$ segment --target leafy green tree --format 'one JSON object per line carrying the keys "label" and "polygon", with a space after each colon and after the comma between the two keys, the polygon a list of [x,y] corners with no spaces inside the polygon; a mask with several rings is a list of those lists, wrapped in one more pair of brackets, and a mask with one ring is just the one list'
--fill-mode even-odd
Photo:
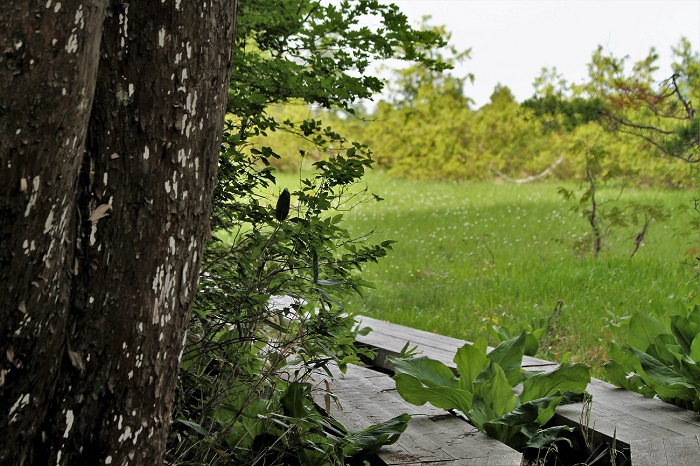
{"label": "leafy green tree", "polygon": [[[392,246],[390,241],[372,243],[369,233],[355,238],[342,226],[343,213],[357,203],[375,199],[357,184],[374,162],[366,146],[347,139],[318,118],[321,114],[300,110],[299,103],[354,114],[353,103],[383,89],[382,81],[368,72],[371,61],[393,57],[422,63],[432,69],[443,69],[445,65],[429,55],[430,48],[443,44],[439,34],[412,29],[396,7],[371,0],[345,1],[338,5],[312,0],[253,0],[240,5],[227,117],[212,216],[212,241],[204,252],[202,280],[184,353],[168,459],[171,463],[242,464],[344,464],[346,455],[359,453],[396,439],[408,420],[404,417],[389,422],[373,442],[352,445],[354,436],[326,418],[308,400],[313,375],[335,361],[341,368],[358,360],[363,351],[354,347],[355,323],[342,304],[344,297],[368,285],[359,274],[364,264],[382,258]],[[308,171],[281,184],[270,164],[295,157]],[[280,111],[278,106],[289,102],[298,106],[291,112]],[[282,132],[287,140],[276,138]]]}

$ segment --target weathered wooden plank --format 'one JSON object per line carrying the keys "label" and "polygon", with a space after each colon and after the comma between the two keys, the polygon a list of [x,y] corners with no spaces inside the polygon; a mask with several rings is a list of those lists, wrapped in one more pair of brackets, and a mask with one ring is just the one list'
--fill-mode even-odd
{"label": "weathered wooden plank", "polygon": [[[692,412],[654,399],[646,398],[639,394],[617,388],[603,381],[593,379],[587,390],[593,395],[589,427],[595,428],[597,435],[609,440],[615,439],[623,444],[634,445],[631,449],[657,444],[659,439],[688,438],[692,439],[700,430],[700,417]],[[359,318],[364,326],[369,326],[374,330],[367,335],[357,339],[359,342],[375,349],[380,353],[376,363],[382,367],[391,368],[385,357],[398,354],[408,341],[424,355],[441,361],[454,370],[455,366],[452,359],[456,350],[467,342],[461,340],[421,331],[363,316]],[[555,422],[576,426],[580,424],[582,404],[558,406]],[[555,363],[525,356],[523,366],[533,370],[551,370],[557,367]],[[639,457],[653,462],[657,460],[656,456],[647,448],[638,453]],[[683,453],[690,447],[676,449]]]}
{"label": "weathered wooden plank", "polygon": [[642,440],[636,440],[631,443],[632,463],[635,466],[673,466],[696,465],[700,462],[700,440],[696,434],[692,436],[680,436],[668,438],[661,438]]}
{"label": "weathered wooden plank", "polygon": [[[396,391],[394,383],[389,376],[356,366],[349,366],[345,376],[334,373],[335,379],[328,382],[334,395],[338,398],[341,407],[331,404],[330,414],[350,429],[361,429],[404,413],[411,414],[412,418],[406,430],[395,444],[382,447],[378,456],[388,465],[418,464],[475,465],[495,464],[502,465],[520,465],[521,454],[477,431],[470,425],[447,412],[428,405],[418,406],[411,405],[404,401]],[[316,378],[314,397],[319,405],[325,406],[326,377],[320,373]]]}
{"label": "weathered wooden plank", "polygon": [[658,439],[636,440],[630,442],[631,458],[631,462],[633,466],[663,466],[668,465],[663,439],[659,438]]}
{"label": "weathered wooden plank", "polygon": [[700,440],[697,435],[693,436],[687,436],[667,438],[663,441],[667,459],[669,465],[697,465],[700,460]]}
{"label": "weathered wooden plank", "polygon": [[[363,316],[358,318],[361,326],[371,327],[372,331],[368,335],[358,337],[357,341],[364,345],[380,350],[380,357],[394,356],[400,352],[406,343],[410,341],[410,347],[417,346],[420,354],[438,360],[452,367],[454,366],[452,360],[457,349],[467,343],[466,341],[432,333]],[[553,362],[527,356],[523,357],[523,367],[532,369],[549,367],[553,368],[558,365]],[[383,359],[377,360],[383,362]]]}

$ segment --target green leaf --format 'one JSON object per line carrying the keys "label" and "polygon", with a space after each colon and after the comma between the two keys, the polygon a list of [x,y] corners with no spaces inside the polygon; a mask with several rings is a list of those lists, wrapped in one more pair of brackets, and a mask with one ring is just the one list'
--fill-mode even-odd
{"label": "green leaf", "polygon": [[184,425],[190,428],[200,435],[204,437],[205,437],[209,436],[209,432],[200,425],[194,422],[189,421],[184,419],[178,419],[176,422]]}
{"label": "green leaf", "polygon": [[681,348],[686,355],[690,355],[692,343],[700,333],[700,326],[683,316],[676,316],[671,316],[671,330]]}
{"label": "green leaf", "polygon": [[414,376],[427,386],[441,386],[457,388],[459,385],[451,369],[442,362],[423,356],[416,358],[389,358],[396,372]]}
{"label": "green leaf", "polygon": [[684,376],[685,380],[693,386],[696,392],[696,397],[700,392],[700,365],[686,357],[681,360],[680,369],[680,373]]}
{"label": "green leaf", "polygon": [[540,449],[546,448],[554,442],[557,441],[566,441],[571,447],[571,441],[566,438],[562,438],[562,434],[565,432],[573,432],[574,428],[567,426],[556,426],[545,429],[538,430],[535,434],[531,436],[526,445],[526,447]]}
{"label": "green leaf", "polygon": [[468,391],[456,388],[443,386],[428,386],[422,383],[418,378],[408,374],[400,373],[394,377],[398,393],[408,402],[418,406],[429,403],[438,408],[445,409],[457,409],[465,413],[471,409],[472,399],[472,394]]}
{"label": "green leaf", "polygon": [[478,396],[484,400],[487,406],[493,413],[493,417],[498,417],[511,410],[517,405],[517,399],[503,370],[497,363],[491,361],[489,366],[485,369],[475,378],[474,385],[474,396]]}
{"label": "green leaf", "polygon": [[488,354],[489,359],[498,364],[503,370],[511,387],[518,385],[522,380],[522,359],[524,352],[526,336],[526,332],[523,331],[518,337],[504,342],[500,344]]}
{"label": "green leaf", "polygon": [[305,417],[309,414],[309,410],[307,408],[308,401],[306,396],[310,386],[307,384],[303,384],[295,381],[295,382],[290,383],[280,399],[286,415],[295,418],[301,418]]}
{"label": "green leaf", "polygon": [[641,376],[634,371],[628,371],[620,364],[614,360],[610,360],[605,363],[603,367],[611,383],[618,387],[639,393],[647,397],[653,397],[655,394],[653,390],[645,384]]}
{"label": "green leaf", "polygon": [[355,456],[361,454],[370,455],[376,453],[381,446],[395,443],[398,439],[401,433],[405,431],[411,416],[407,414],[403,414],[389,420],[362,430],[350,432],[344,439],[343,452],[346,456]]}
{"label": "green leaf", "polygon": [[700,363],[700,334],[696,335],[692,342],[688,356],[691,360],[695,361]]}
{"label": "green leaf", "polygon": [[591,379],[590,372],[590,368],[582,364],[563,363],[558,368],[553,371],[540,373],[532,376],[523,383],[523,388],[520,397],[522,403],[549,396],[557,392],[569,392],[580,393],[585,390]]}
{"label": "green leaf", "polygon": [[667,332],[664,326],[660,321],[649,315],[638,311],[630,320],[628,331],[628,344],[642,351],[646,351],[649,346],[653,343],[656,336]]}
{"label": "green leaf", "polygon": [[646,353],[650,355],[664,364],[670,367],[677,367],[682,356],[681,351],[679,346],[675,344],[675,340],[673,336],[668,334],[661,334],[656,336],[653,343],[647,348]]}
{"label": "green leaf", "polygon": [[644,382],[652,388],[661,399],[677,398],[683,400],[692,400],[694,395],[692,385],[686,382],[682,376],[673,370],[651,356],[631,346],[631,350],[639,360],[639,364],[638,371]]}
{"label": "green leaf", "polygon": [[458,349],[453,360],[455,362],[457,370],[459,374],[459,386],[464,389],[470,392],[474,392],[473,381],[482,370],[488,367],[490,362],[486,355],[484,350],[468,343]]}

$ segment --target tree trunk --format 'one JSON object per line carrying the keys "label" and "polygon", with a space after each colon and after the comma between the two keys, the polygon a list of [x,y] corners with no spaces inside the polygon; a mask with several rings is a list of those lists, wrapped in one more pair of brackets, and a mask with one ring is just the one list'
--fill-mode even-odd
{"label": "tree trunk", "polygon": [[206,239],[225,106],[236,2],[217,0],[204,3],[169,0],[150,2],[43,0],[0,4],[0,174],[0,348],[0,464],[157,464],[162,462],[180,354],[196,286],[201,254]]}

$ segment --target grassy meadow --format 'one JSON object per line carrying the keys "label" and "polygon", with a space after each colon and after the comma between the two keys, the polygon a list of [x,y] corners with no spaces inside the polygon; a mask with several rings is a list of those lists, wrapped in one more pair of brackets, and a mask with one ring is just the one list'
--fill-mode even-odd
{"label": "grassy meadow", "polygon": [[[603,250],[598,257],[581,253],[579,244],[591,229],[581,213],[572,211],[573,201],[564,201],[558,191],[559,187],[576,188],[573,183],[549,182],[521,185],[487,182],[450,183],[398,180],[379,174],[372,174],[366,179],[371,191],[386,199],[382,202],[361,204],[345,215],[346,225],[357,235],[374,228],[376,241],[392,239],[397,241],[391,254],[377,265],[371,263],[364,276],[377,286],[349,303],[352,311],[420,329],[469,340],[488,333],[493,324],[506,327],[516,334],[525,327],[543,327],[559,300],[564,304],[550,343],[551,351],[560,358],[586,362],[595,366],[604,362],[609,340],[617,336],[627,317],[639,310],[663,314],[675,302],[694,300],[700,284],[685,254],[689,248],[700,246],[700,233],[689,229],[693,192],[655,189],[625,189],[620,200],[605,204],[602,208],[622,207],[630,201],[657,204],[671,214],[667,221],[651,223],[642,246],[634,257],[630,257],[640,225],[614,229],[606,238]],[[619,187],[599,189],[599,203],[618,198],[620,192]]]}

